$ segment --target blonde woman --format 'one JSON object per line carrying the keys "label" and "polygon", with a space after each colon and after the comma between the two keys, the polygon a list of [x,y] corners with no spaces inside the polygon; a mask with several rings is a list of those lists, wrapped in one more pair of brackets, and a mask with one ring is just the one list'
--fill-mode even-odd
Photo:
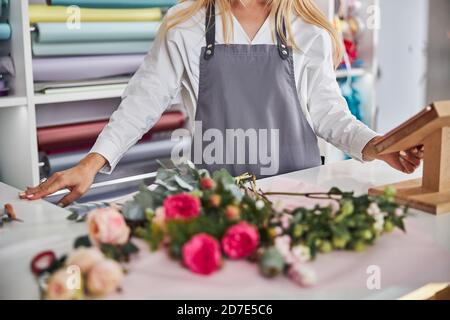
{"label": "blonde woman", "polygon": [[[32,200],[44,197],[65,187],[73,191],[61,200],[60,206],[68,205],[86,192],[99,171],[108,173],[112,171],[124,153],[146,132],[155,124],[176,95],[181,94],[188,118],[187,128],[193,133],[199,130],[220,133],[226,138],[229,130],[254,131],[257,137],[270,133],[274,133],[265,145],[258,142],[257,146],[261,146],[278,155],[275,174],[314,167],[321,164],[317,136],[321,137],[363,162],[379,158],[397,169],[411,174],[419,165],[422,155],[417,148],[383,156],[377,156],[372,143],[378,135],[352,116],[340,92],[335,76],[335,67],[341,58],[341,48],[335,31],[311,0],[197,0],[182,2],[170,10],[152,48],[141,67],[129,83],[120,106],[88,155],[74,168],[55,174],[39,186],[28,189],[19,196]],[[251,142],[242,148],[218,150],[218,145],[212,157],[223,161],[209,162],[204,165],[212,170],[224,167],[236,175],[248,171],[264,176],[264,160],[251,153],[243,157],[239,154],[256,148]],[[194,150],[202,152],[203,145]]]}

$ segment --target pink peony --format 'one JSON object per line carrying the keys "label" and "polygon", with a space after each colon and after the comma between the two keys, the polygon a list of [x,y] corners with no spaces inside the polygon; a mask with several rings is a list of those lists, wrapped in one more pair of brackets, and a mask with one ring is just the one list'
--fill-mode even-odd
{"label": "pink peony", "polygon": [[167,197],[164,201],[163,206],[164,204],[165,215],[167,219],[188,219],[197,217],[200,213],[200,200],[196,197],[192,195],[185,193],[174,195]]}
{"label": "pink peony", "polygon": [[182,256],[183,262],[192,272],[204,275],[208,275],[220,268],[222,260],[219,243],[215,238],[205,233],[200,233],[191,238],[192,239],[183,245],[182,252]]}
{"label": "pink peony", "polygon": [[89,237],[92,243],[96,245],[103,244],[121,245],[127,243],[130,234],[130,230],[123,217],[117,209],[110,207],[107,208],[95,209],[88,214],[87,222]]}
{"label": "pink peony", "polygon": [[[77,289],[72,278],[78,276],[67,272],[67,269],[60,269],[51,275],[48,281],[48,284],[45,296],[46,299],[51,300],[70,300],[82,298],[82,294],[81,287]],[[79,280],[81,281],[81,277]]]}
{"label": "pink peony", "polygon": [[234,225],[228,229],[222,239],[222,246],[223,250],[228,257],[232,259],[238,259],[247,257],[253,253],[256,250],[259,243],[259,235],[256,227],[252,225],[245,222],[241,222],[235,225]]}
{"label": "pink peony", "polygon": [[85,273],[89,272],[92,267],[96,264],[104,259],[104,257],[102,253],[99,249],[95,247],[89,248],[82,247],[77,249],[70,254],[65,262],[67,266],[76,265],[80,268],[81,272]]}
{"label": "pink peony", "polygon": [[106,259],[99,263],[94,266],[88,274],[87,279],[87,288],[90,294],[95,296],[106,295],[117,291],[124,277],[124,274],[121,266],[115,260]]}

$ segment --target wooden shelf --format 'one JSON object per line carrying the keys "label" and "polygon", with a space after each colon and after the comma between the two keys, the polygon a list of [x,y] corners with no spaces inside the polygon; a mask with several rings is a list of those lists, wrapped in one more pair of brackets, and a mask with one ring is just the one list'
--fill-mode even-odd
{"label": "wooden shelf", "polygon": [[114,89],[104,90],[90,90],[78,92],[70,93],[56,93],[46,94],[36,93],[34,96],[34,102],[36,105],[43,104],[62,103],[67,102],[92,100],[113,98],[117,98],[121,97],[126,86],[126,83]]}
{"label": "wooden shelf", "polygon": [[0,97],[0,108],[12,107],[21,106],[27,105],[27,99],[26,97],[10,96]]}

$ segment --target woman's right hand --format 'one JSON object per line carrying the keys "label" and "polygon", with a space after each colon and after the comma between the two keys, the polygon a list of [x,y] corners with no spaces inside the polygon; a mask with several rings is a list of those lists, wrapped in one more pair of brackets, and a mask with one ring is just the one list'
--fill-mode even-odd
{"label": "woman's right hand", "polygon": [[105,158],[99,154],[95,153],[91,153],[86,156],[77,166],[54,174],[44,182],[35,187],[29,187],[23,192],[18,195],[22,199],[35,200],[43,198],[65,188],[69,189],[70,193],[63,197],[58,203],[58,205],[63,207],[68,205],[76,200],[86,193],[92,184],[97,173],[107,162]]}

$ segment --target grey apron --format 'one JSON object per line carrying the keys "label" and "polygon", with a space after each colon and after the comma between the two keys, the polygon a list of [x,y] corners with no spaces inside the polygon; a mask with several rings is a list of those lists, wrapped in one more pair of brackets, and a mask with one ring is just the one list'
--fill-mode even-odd
{"label": "grey apron", "polygon": [[191,150],[191,157],[198,166],[206,168],[212,172],[225,167],[234,177],[247,172],[254,174],[259,178],[319,166],[321,162],[317,138],[301,110],[295,82],[292,49],[284,44],[281,37],[277,34],[277,45],[242,45],[238,44],[222,45],[215,45],[215,6],[211,5],[207,10],[205,26],[206,34],[206,46],[201,49],[199,93],[193,146]]}

